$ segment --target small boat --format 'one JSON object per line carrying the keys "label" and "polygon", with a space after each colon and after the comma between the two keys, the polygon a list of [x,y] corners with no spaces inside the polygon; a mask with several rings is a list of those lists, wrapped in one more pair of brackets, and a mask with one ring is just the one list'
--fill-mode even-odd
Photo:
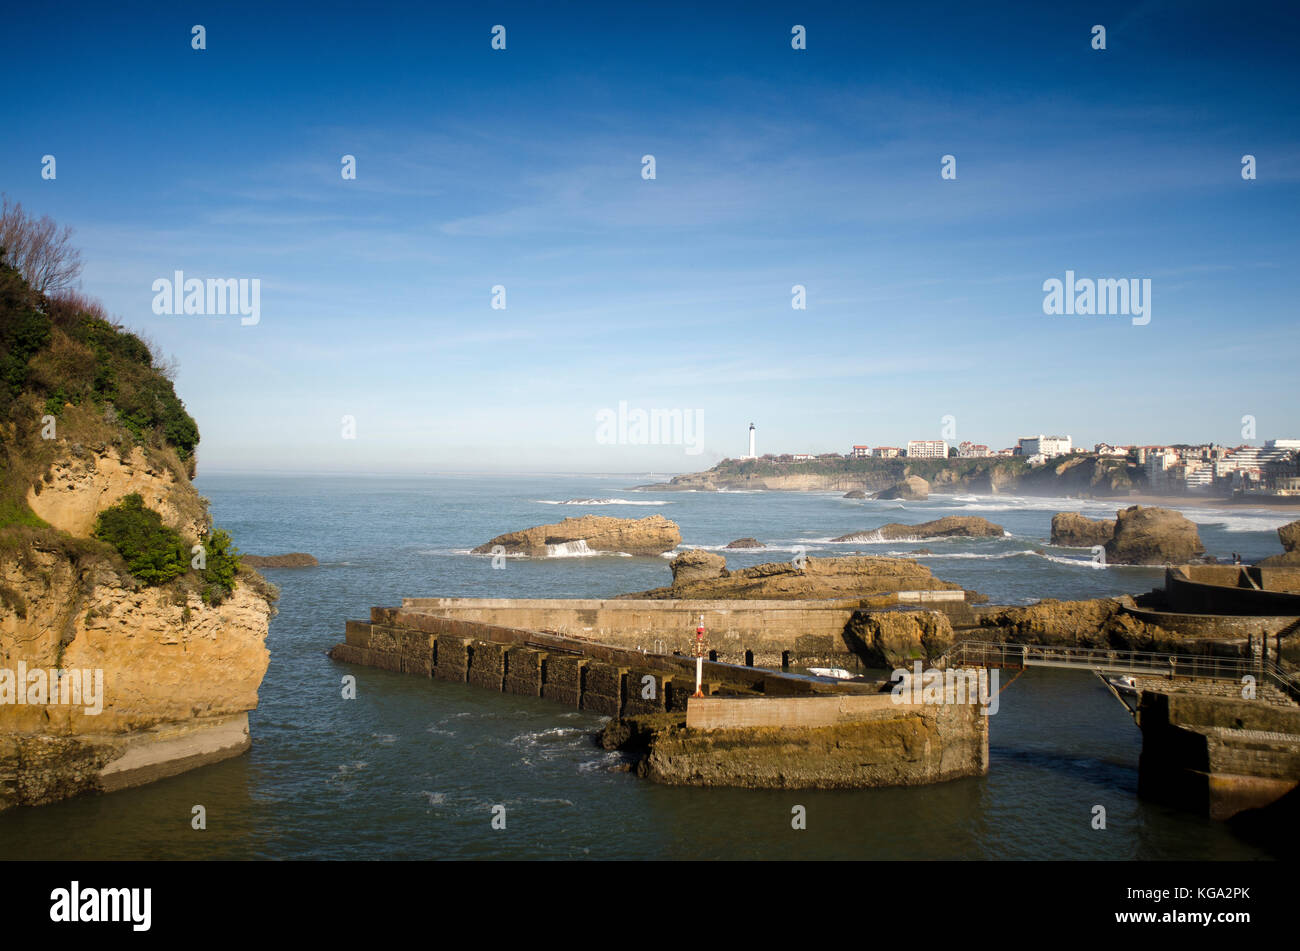
{"label": "small boat", "polygon": [[1134,677],[1126,675],[1107,678],[1107,681],[1118,693],[1123,694],[1136,695],[1138,691],[1137,683]]}
{"label": "small boat", "polygon": [[809,673],[816,676],[827,677],[838,679],[852,679],[854,675],[850,672],[841,668],[808,667]]}

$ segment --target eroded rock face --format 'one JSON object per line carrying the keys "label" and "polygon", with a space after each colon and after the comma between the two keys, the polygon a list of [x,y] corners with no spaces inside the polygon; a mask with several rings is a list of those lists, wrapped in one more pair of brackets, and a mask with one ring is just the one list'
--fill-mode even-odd
{"label": "eroded rock face", "polygon": [[1300,520],[1296,520],[1281,527],[1277,530],[1280,542],[1285,550],[1289,552],[1295,551],[1300,548]]}
{"label": "eroded rock face", "polygon": [[1133,604],[1132,599],[1126,596],[1116,599],[1106,598],[1077,601],[1044,600],[1024,607],[1007,607],[980,616],[981,636],[1009,643],[1025,643],[1151,651],[1174,651],[1183,649],[1185,639],[1156,625],[1145,622],[1126,612],[1124,608]]}
{"label": "eroded rock face", "polygon": [[[74,704],[26,691],[27,703],[0,702],[0,780],[0,807],[50,802],[86,791],[113,789],[169,775],[240,752],[247,746],[246,712],[257,707],[257,693],[270,659],[265,645],[271,608],[264,596],[242,581],[219,607],[207,606],[196,592],[184,597],[141,586],[105,565],[77,566],[63,552],[38,550],[0,561],[0,583],[10,596],[0,600],[0,670],[64,670],[63,678],[45,676],[66,688],[73,676],[92,689]],[[109,777],[127,757],[132,759],[129,780],[120,771]]]}
{"label": "eroded rock face", "polygon": [[691,583],[720,577],[726,573],[726,559],[720,555],[696,549],[692,549],[679,554],[670,564],[674,586],[683,586]]}
{"label": "eroded rock face", "polygon": [[943,613],[926,611],[901,611],[875,612],[859,611],[854,613],[846,629],[845,636],[853,650],[860,655],[868,666],[888,668],[909,667],[916,660],[927,662],[936,658],[954,643],[954,632],[948,618]]}
{"label": "eroded rock face", "polygon": [[98,513],[133,493],[140,494],[145,506],[159,512],[165,524],[177,530],[187,541],[195,542],[207,532],[208,521],[193,487],[164,464],[150,461],[143,450],[137,445],[124,458],[113,445],[98,449],[70,453],[50,467],[44,478],[28,490],[26,501],[35,514],[54,527],[77,536],[89,536],[93,530]]}
{"label": "eroded rock face", "polygon": [[619,596],[623,599],[665,599],[670,598],[722,600],[863,598],[871,595],[906,590],[960,590],[960,586],[935,578],[928,568],[910,559],[863,556],[832,558],[807,558],[799,562],[768,563],[735,571],[725,571],[713,577],[694,576],[691,580],[674,582],[672,586]]}
{"label": "eroded rock face", "polygon": [[1114,535],[1105,545],[1105,553],[1108,563],[1144,565],[1183,564],[1199,559],[1205,552],[1194,523],[1177,511],[1158,507],[1146,507],[1135,505],[1118,512]]}
{"label": "eroded rock face", "polygon": [[1273,555],[1261,560],[1258,564],[1262,566],[1273,567],[1300,567],[1300,519],[1280,527],[1277,531],[1280,541],[1284,549],[1283,554]]}
{"label": "eroded rock face", "polygon": [[675,548],[681,543],[681,534],[677,524],[657,514],[640,519],[628,519],[604,516],[587,515],[500,535],[472,550],[476,554],[491,554],[494,546],[501,545],[507,554],[521,554],[535,556],[570,554],[584,546],[589,551],[619,552],[635,555],[660,555]]}
{"label": "eroded rock face", "polygon": [[946,516],[939,519],[913,525],[905,525],[898,523],[889,523],[878,529],[863,532],[851,533],[831,540],[834,542],[875,542],[892,540],[927,539],[946,537],[999,537],[1005,534],[1003,527],[981,517],[971,516]]}
{"label": "eroded rock face", "polygon": [[881,499],[926,500],[930,492],[930,484],[923,478],[913,475],[909,475],[903,480],[877,493],[874,498]]}
{"label": "eroded rock face", "polygon": [[1092,547],[1098,545],[1104,545],[1111,540],[1116,524],[1116,519],[1090,519],[1077,513],[1061,512],[1052,517],[1050,544],[1071,547]]}

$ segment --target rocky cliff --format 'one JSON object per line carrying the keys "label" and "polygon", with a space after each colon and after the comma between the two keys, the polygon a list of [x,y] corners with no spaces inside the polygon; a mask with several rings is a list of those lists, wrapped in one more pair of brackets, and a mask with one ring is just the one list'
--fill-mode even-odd
{"label": "rocky cliff", "polygon": [[[237,754],[249,746],[247,711],[254,709],[269,657],[265,643],[275,590],[240,563],[227,534],[212,529],[205,502],[192,485],[198,432],[146,344],[110,321],[94,303],[78,298],[50,299],[32,292],[15,272],[0,263],[0,673],[0,807],[42,804],[87,791],[108,791],[146,782]],[[104,518],[116,511],[115,533],[104,529]]]}
{"label": "rocky cliff", "polygon": [[848,458],[831,454],[807,462],[795,462],[777,457],[725,460],[707,471],[676,476],[667,483],[639,487],[659,491],[686,490],[706,491],[745,490],[827,491],[881,493],[915,476],[928,484],[930,492],[992,495],[1004,492],[1044,496],[1070,496],[1121,497],[1145,488],[1145,470],[1122,459],[1079,453],[1031,468],[1023,457],[1002,457],[931,459],[887,458]]}

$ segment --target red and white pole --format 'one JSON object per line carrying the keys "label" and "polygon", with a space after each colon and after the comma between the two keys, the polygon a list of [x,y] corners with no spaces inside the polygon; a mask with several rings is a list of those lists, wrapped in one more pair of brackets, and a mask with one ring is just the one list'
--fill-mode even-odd
{"label": "red and white pole", "polygon": [[700,614],[696,634],[695,652],[697,661],[696,670],[696,689],[694,697],[703,699],[702,682],[702,670],[704,651],[704,641],[705,631],[702,613]]}

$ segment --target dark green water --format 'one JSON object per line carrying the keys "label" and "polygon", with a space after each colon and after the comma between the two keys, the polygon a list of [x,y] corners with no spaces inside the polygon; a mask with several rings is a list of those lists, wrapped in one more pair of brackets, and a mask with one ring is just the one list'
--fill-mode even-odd
{"label": "dark green water", "polygon": [[[256,553],[306,550],[320,557],[321,568],[266,572],[283,590],[268,642],[272,660],[251,721],[255,747],[248,755],[146,787],[0,814],[0,858],[402,858],[1240,859],[1272,857],[1218,823],[1143,803],[1136,798],[1139,731],[1121,707],[1091,674],[1042,670],[1027,672],[1006,690],[991,726],[989,776],[926,787],[853,791],[785,792],[661,787],[610,769],[621,760],[591,743],[601,719],[542,701],[333,663],[323,653],[341,638],[344,620],[414,595],[603,596],[667,583],[667,559],[614,557],[512,560],[500,571],[465,550],[503,531],[584,512],[638,516],[660,511],[681,524],[686,545],[714,546],[750,534],[780,551],[804,543],[812,555],[847,549],[817,540],[894,521],[918,521],[972,510],[1004,525],[1008,538],[928,544],[935,573],[1007,602],[1147,590],[1160,574],[1150,569],[1094,569],[1069,550],[1031,554],[1044,545],[1052,512],[1081,503],[1016,499],[863,504],[822,494],[629,494],[630,477],[299,478],[212,476],[199,480],[219,524],[232,530],[240,547]],[[1262,512],[1193,512],[1210,552],[1262,556],[1277,546],[1271,529],[1287,519]],[[542,503],[589,497],[617,498],[660,505],[557,506]],[[727,553],[733,567],[790,556],[768,553]],[[359,699],[341,699],[340,678],[357,676]],[[189,826],[195,804],[207,808],[207,830]],[[807,830],[790,828],[795,804],[807,808]],[[505,806],[506,829],[492,829],[493,806]],[[1096,805],[1106,807],[1107,829],[1091,828]],[[895,543],[868,547],[879,554],[918,546]]]}

